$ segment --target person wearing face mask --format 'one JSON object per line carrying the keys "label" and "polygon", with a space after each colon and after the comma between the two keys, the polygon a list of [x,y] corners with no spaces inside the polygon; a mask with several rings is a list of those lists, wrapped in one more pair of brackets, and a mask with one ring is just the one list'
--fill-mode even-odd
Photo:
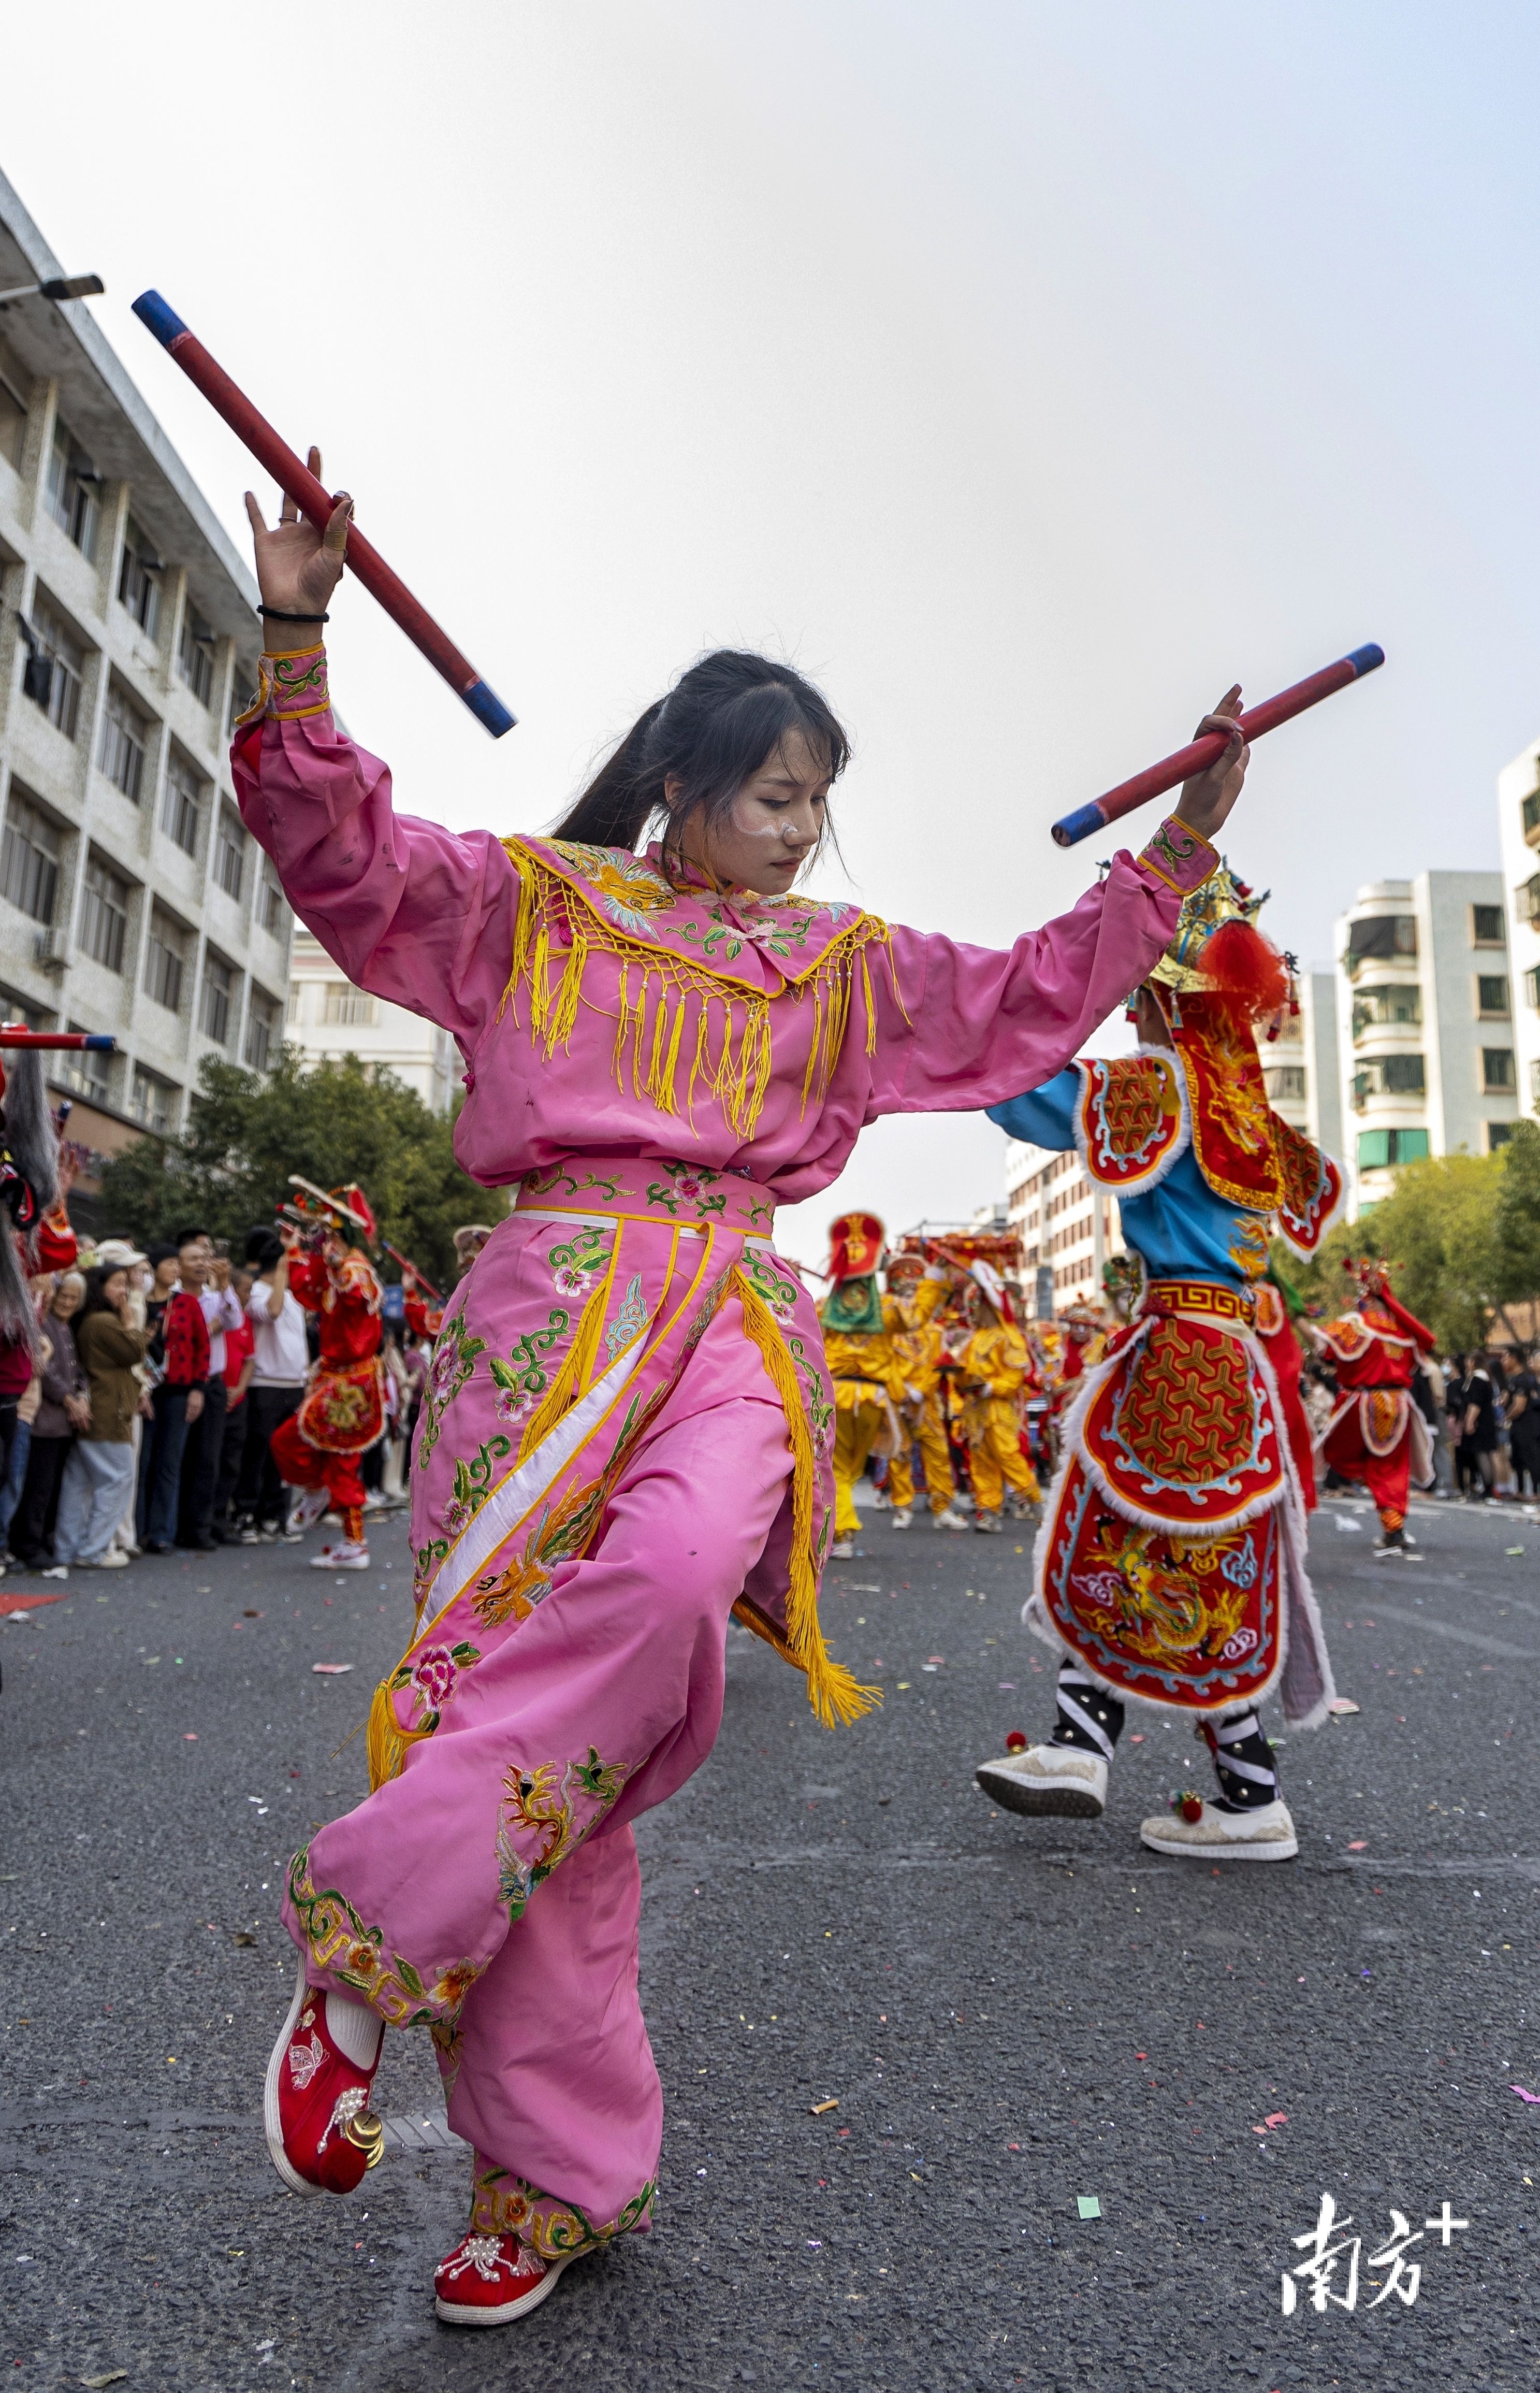
{"label": "person wearing face mask", "polygon": [[371,1798],[318,1833],[289,1866],[284,1917],[300,1953],[294,2003],[268,2065],[268,2150],[293,2189],[349,2190],[381,2149],[369,2101],[383,2022],[431,2027],[448,2086],[450,2123],[474,2146],[471,2226],[436,2275],[440,2317],[491,2327],[528,2314],[572,2260],[652,2218],[662,2101],[637,1998],[638,1869],[631,1824],[698,1769],[718,1732],[730,1610],[804,1674],[817,1717],[833,1726],[875,1700],[826,1649],[817,1585],[831,1536],[834,1398],[812,1301],[773,1247],[776,1208],[828,1187],[879,1114],[978,1108],[1053,1074],[1168,945],[1184,892],[1204,883],[1246,765],[1233,690],[1212,721],[1230,741],[1138,858],[1124,851],[1071,912],[998,953],[902,928],[795,886],[819,848],[849,741],[826,698],[791,667],[737,650],[706,655],[641,716],[551,837],[453,832],[393,812],[387,768],[341,734],[332,712],[321,622],[341,572],[349,506],[339,501],[323,539],[290,507],[270,533],[250,501],[270,652],[231,752],[242,816],[298,910],[350,980],[451,1030],[468,1067],[456,1150],[475,1178],[517,1196],[450,1296],[435,1350],[411,1470],[418,1632],[376,1693],[369,1725]]}

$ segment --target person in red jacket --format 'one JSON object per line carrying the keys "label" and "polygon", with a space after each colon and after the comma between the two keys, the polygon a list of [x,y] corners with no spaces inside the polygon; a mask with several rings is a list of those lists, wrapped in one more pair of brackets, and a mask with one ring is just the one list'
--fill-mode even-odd
{"label": "person in red jacket", "polygon": [[333,1506],[342,1516],[343,1542],[309,1558],[313,1568],[364,1570],[370,1562],[363,1528],[364,1488],[359,1458],[385,1434],[382,1285],[365,1249],[376,1236],[375,1217],[357,1183],[325,1193],[296,1181],[312,1230],[304,1244],[296,1227],[280,1231],[290,1254],[289,1288],[300,1303],[319,1317],[320,1357],[299,1409],[278,1426],[270,1441],[270,1455],[282,1481],[304,1491],[290,1515],[290,1528],[305,1529]]}
{"label": "person in red jacket", "polygon": [[1360,1294],[1358,1304],[1312,1333],[1335,1367],[1339,1398],[1331,1419],[1316,1442],[1328,1465],[1343,1477],[1363,1483],[1377,1507],[1382,1533],[1378,1554],[1405,1554],[1405,1519],[1411,1483],[1425,1487],[1434,1476],[1427,1429],[1410,1391],[1422,1353],[1433,1351],[1434,1334],[1400,1304],[1389,1288],[1387,1262],[1358,1264]]}
{"label": "person in red jacket", "polygon": [[19,1406],[39,1365],[39,1309],[28,1278],[72,1267],[79,1249],[62,1201],[71,1174],[62,1170],[58,1127],[47,1103],[41,1055],[35,1051],[12,1051],[7,1069],[0,1069],[0,1516],[3,1545],[25,1466],[30,1432],[18,1442]]}

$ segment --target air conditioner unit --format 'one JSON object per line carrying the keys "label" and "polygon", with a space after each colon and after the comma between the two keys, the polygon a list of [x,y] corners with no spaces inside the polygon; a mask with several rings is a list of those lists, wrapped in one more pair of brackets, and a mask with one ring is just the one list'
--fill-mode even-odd
{"label": "air conditioner unit", "polygon": [[48,971],[62,971],[68,962],[68,934],[61,927],[38,931],[33,936],[33,958],[35,964]]}

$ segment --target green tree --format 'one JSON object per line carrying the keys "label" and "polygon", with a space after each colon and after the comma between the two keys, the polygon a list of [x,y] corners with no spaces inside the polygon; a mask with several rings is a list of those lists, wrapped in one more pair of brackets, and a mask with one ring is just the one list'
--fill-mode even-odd
{"label": "green tree", "polygon": [[1314,1262],[1302,1270],[1290,1249],[1279,1249],[1281,1264],[1312,1306],[1330,1312],[1344,1308],[1353,1293],[1341,1270],[1345,1259],[1383,1256],[1395,1266],[1390,1282],[1397,1298],[1433,1330],[1442,1351],[1461,1351],[1484,1343],[1494,1310],[1508,1298],[1498,1223],[1505,1176],[1504,1154],[1488,1157],[1456,1154],[1409,1164],[1398,1170],[1392,1193],[1353,1224],[1340,1224],[1330,1233]]}
{"label": "green tree", "polygon": [[1495,1209],[1496,1279],[1495,1299],[1500,1305],[1540,1302],[1540,1125],[1528,1118],[1516,1123],[1511,1140],[1500,1150],[1503,1168]]}
{"label": "green tree", "polygon": [[451,1121],[430,1111],[414,1091],[389,1071],[366,1069],[357,1056],[305,1066],[297,1050],[285,1045],[273,1070],[264,1077],[215,1058],[205,1058],[182,1136],[165,1141],[148,1134],[108,1164],[102,1176],[104,1216],[111,1229],[146,1239],[168,1238],[192,1221],[230,1240],[236,1254],[252,1225],[274,1221],[277,1205],[293,1195],[287,1176],[294,1171],[327,1189],[355,1179],[366,1191],[383,1233],[445,1290],[455,1275],[452,1229],[467,1221],[498,1221],[507,1209],[503,1195],[479,1188],[454,1160]]}

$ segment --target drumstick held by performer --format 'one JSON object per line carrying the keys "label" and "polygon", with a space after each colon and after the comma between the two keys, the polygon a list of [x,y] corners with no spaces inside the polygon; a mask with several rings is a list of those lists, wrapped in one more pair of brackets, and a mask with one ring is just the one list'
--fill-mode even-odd
{"label": "drumstick held by performer", "polygon": [[417,1629],[370,1716],[371,1798],[293,1858],[283,1914],[300,1954],[294,2005],[269,2063],[265,2112],[274,2162],[294,2190],[350,2190],[380,2147],[369,2103],[383,2023],[431,2028],[455,2129],[475,2146],[470,2231],[437,2272],[439,2315],[488,2326],[526,2314],[572,2259],[651,2219],[662,2101],[637,1997],[638,1868],[631,1824],[700,1766],[719,1728],[730,1610],[806,1675],[810,1702],[830,1726],[875,1700],[826,1650],[816,1585],[831,1532],[833,1398],[812,1302],[772,1246],[776,1205],[810,1197],[839,1175],[864,1124],[885,1113],[977,1108],[1051,1076],[1167,947],[1183,895],[1205,881],[1246,762],[1240,735],[1135,858],[1126,852],[1067,914],[994,953],[793,893],[818,847],[848,741],[825,699],[791,668],[732,651],[706,656],[645,713],[551,838],[456,832],[392,811],[387,768],[339,733],[331,711],[320,623],[341,570],[348,509],[339,503],[323,538],[288,506],[271,532],[249,498],[268,637],[258,700],[238,726],[232,759],[243,815],[302,918],[353,982],[447,1027],[467,1063],[456,1152],[475,1179],[519,1192],[458,1288],[438,1336],[412,1470]]}

